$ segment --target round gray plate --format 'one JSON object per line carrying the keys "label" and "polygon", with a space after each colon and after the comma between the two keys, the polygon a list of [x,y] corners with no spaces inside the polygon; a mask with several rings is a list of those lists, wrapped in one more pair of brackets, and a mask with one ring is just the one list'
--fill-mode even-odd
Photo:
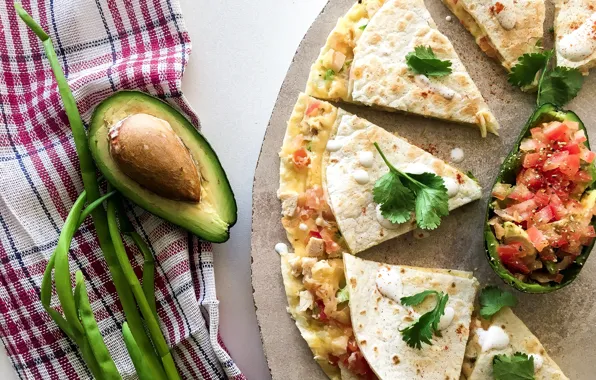
{"label": "round gray plate", "polygon": [[[465,160],[456,166],[465,171],[472,170],[484,188],[484,198],[454,211],[443,220],[441,227],[422,240],[415,240],[410,234],[384,243],[361,254],[362,258],[396,264],[471,270],[483,285],[494,284],[505,286],[489,267],[483,248],[483,219],[490,188],[501,163],[534,108],[535,94],[525,94],[508,84],[505,69],[481,53],[470,34],[455,20],[449,22],[444,18],[451,14],[439,0],[426,0],[426,4],[440,30],[450,38],[455,48],[501,125],[500,137],[492,136],[482,139],[476,129],[424,118],[384,112],[346,104],[338,105],[390,131],[394,131],[419,145],[435,144],[439,158],[449,161],[451,148],[460,147],[465,151]],[[289,117],[298,95],[305,87],[310,67],[338,18],[348,10],[354,1],[332,0],[316,19],[299,46],[281,89],[266,132],[254,179],[251,253],[252,257],[252,280],[257,315],[267,361],[274,379],[326,379],[313,359],[312,354],[286,310],[287,305],[280,269],[280,259],[274,249],[275,243],[287,241],[280,220],[281,206],[276,196],[279,180],[279,152]],[[596,258],[591,258],[573,285],[549,295],[532,295],[517,293],[520,301],[514,311],[539,338],[554,359],[571,379],[593,379],[596,372],[596,305],[592,297],[596,289]],[[592,100],[596,92],[595,73],[587,79],[579,96],[566,107],[575,111],[588,127],[590,140],[595,141],[596,108]],[[551,2],[547,2],[547,31],[552,23],[553,11]],[[550,36],[546,35],[545,45],[550,46]]]}

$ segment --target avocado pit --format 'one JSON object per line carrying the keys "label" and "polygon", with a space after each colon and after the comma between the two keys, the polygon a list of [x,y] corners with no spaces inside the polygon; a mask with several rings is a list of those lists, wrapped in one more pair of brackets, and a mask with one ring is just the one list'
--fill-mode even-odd
{"label": "avocado pit", "polygon": [[123,173],[152,192],[169,199],[192,202],[199,202],[201,194],[201,178],[198,166],[187,148],[168,122],[164,120],[145,113],[139,113],[127,117],[112,126],[109,131],[108,135],[110,155]]}

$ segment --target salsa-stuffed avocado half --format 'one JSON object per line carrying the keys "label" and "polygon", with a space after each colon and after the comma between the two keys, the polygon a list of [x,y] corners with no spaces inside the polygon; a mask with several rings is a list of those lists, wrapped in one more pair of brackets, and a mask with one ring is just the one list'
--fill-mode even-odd
{"label": "salsa-stuffed avocado half", "polygon": [[493,188],[487,211],[485,230],[486,251],[491,265],[497,274],[507,283],[521,291],[533,293],[547,293],[561,288],[572,282],[580,272],[594,244],[596,193],[594,186],[596,171],[593,162],[596,154],[591,152],[584,125],[574,112],[560,110],[550,104],[545,104],[535,111],[522,131],[514,147],[503,163]]}
{"label": "salsa-stuffed avocado half", "polygon": [[90,149],[97,166],[105,178],[123,195],[146,210],[186,229],[207,241],[224,242],[229,238],[229,228],[236,222],[237,214],[236,202],[228,180],[216,154],[207,141],[183,115],[169,105],[154,97],[138,91],[121,91],[104,100],[94,111],[89,130]]}

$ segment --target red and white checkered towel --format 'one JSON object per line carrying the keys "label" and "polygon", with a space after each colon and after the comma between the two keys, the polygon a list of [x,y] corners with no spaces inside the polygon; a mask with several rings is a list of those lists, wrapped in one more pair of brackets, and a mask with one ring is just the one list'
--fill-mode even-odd
{"label": "red and white checkered towel", "polygon": [[[83,188],[73,139],[54,79],[40,43],[18,18],[10,0],[0,2],[0,335],[13,366],[21,379],[74,379],[91,377],[77,349],[45,312],[39,300],[42,277],[47,262],[56,246],[60,230],[71,206]],[[84,120],[88,122],[95,106],[113,92],[122,89],[136,89],[156,95],[183,111],[196,126],[199,122],[181,93],[181,78],[192,49],[177,0],[22,0],[23,5],[51,36],[59,58]],[[195,379],[245,379],[226,351],[218,334],[218,302],[216,298],[211,245],[128,203],[127,210],[136,229],[148,242],[156,257],[156,297],[162,330],[173,352],[179,371],[184,378]],[[71,249],[71,270],[81,269],[85,276],[90,300],[102,334],[120,372],[126,377],[134,377],[134,368],[126,352],[121,336],[123,312],[89,217],[75,237]],[[131,259],[138,274],[142,266],[142,256],[132,244],[128,244]]]}

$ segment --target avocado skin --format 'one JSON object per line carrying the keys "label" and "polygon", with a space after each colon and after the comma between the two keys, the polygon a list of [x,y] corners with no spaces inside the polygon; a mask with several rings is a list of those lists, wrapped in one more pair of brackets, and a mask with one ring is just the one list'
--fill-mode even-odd
{"label": "avocado skin", "polygon": [[[100,172],[120,193],[136,204],[150,212],[193,233],[204,240],[217,243],[226,242],[229,238],[229,230],[237,221],[237,205],[231,186],[216,154],[206,139],[181,113],[165,102],[143,92],[126,90],[115,93],[101,102],[94,110],[89,129],[89,144],[92,155]],[[201,174],[206,177],[202,186],[209,190],[212,206],[206,206],[204,200],[198,203],[172,200],[160,196],[144,188],[120,171],[111,156],[108,147],[106,118],[122,119],[131,114],[144,112],[167,120],[182,140],[201,167]]]}
{"label": "avocado skin", "polygon": [[[492,214],[491,204],[493,199],[491,195],[488,202],[485,220],[484,236],[486,256],[493,270],[504,282],[520,291],[528,293],[550,293],[566,286],[573,282],[580,272],[594,245],[594,240],[590,246],[585,246],[575,262],[561,273],[565,276],[560,284],[548,283],[550,284],[528,283],[516,279],[511,273],[500,261],[497,251],[498,242],[488,222]],[[497,182],[515,184],[516,175],[521,166],[521,154],[519,154],[519,147],[523,138],[530,136],[530,130],[542,122],[571,120],[579,123],[579,128],[587,131],[582,121],[574,112],[565,110],[558,110],[556,106],[547,103],[537,108],[531,116],[522,130],[515,144],[502,165],[498,175],[493,184],[491,190]],[[592,217],[591,224],[596,227],[596,217]],[[594,181],[586,191],[596,188]],[[584,144],[590,148],[588,139]]]}

